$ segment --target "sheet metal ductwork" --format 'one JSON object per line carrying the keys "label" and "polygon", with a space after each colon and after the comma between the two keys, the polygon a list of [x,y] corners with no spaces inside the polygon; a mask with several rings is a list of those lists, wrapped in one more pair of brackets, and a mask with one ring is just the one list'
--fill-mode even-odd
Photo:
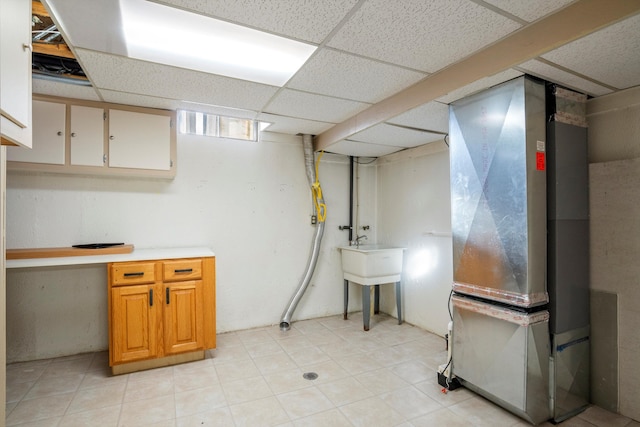
{"label": "sheet metal ductwork", "polygon": [[452,103],[450,109],[450,157],[453,247],[453,337],[451,367],[453,374],[463,385],[533,424],[551,420],[560,422],[582,411],[588,406],[590,377],[588,165],[585,111],[586,95],[560,89],[549,83],[526,75]]}

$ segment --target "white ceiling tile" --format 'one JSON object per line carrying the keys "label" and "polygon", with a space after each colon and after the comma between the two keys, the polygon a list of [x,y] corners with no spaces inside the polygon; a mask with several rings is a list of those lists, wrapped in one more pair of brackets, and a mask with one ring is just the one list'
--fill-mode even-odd
{"label": "white ceiling tile", "polygon": [[398,147],[361,142],[349,140],[342,140],[327,148],[326,151],[339,154],[361,157],[379,157],[393,153],[405,149],[404,147]]}
{"label": "white ceiling tile", "polygon": [[[518,29],[523,21],[532,22],[568,5],[572,0],[408,0],[399,2],[384,0],[273,0],[257,2],[253,0],[151,0],[322,46],[283,89],[184,69],[128,59],[124,55],[117,6],[118,2],[87,2],[83,0],[45,0],[62,23],[61,28],[70,41],[94,87],[90,88],[34,80],[34,93],[172,109],[183,108],[236,117],[251,118],[258,114],[265,121],[274,122],[270,129],[275,132],[318,134],[419,81],[425,76],[467,56]],[[594,96],[604,95],[615,89],[640,85],[640,15],[636,15],[521,65],[457,89],[436,100],[389,119],[387,123],[445,133],[448,127],[448,103],[519,76],[526,72]],[[394,132],[376,130],[370,139],[423,143],[420,139]],[[380,144],[370,144],[369,150],[381,150]],[[107,49],[123,55],[106,54]]]}
{"label": "white ceiling tile", "polygon": [[543,58],[570,69],[608,85],[621,89],[640,85],[640,14],[639,14],[584,37],[543,55]]}
{"label": "white ceiling tile", "polygon": [[106,89],[164,98],[197,102],[234,108],[259,111],[276,92],[278,88],[261,84],[152,63],[81,49],[76,49],[78,59],[87,74],[98,89]]}
{"label": "white ceiling tile", "polygon": [[273,123],[266,130],[270,132],[275,132],[289,134],[305,134],[316,135],[325,131],[332,127],[333,123],[320,122],[311,120],[300,119],[284,116],[280,116],[263,113],[258,115],[258,120],[266,122]]}
{"label": "white ceiling tile", "polygon": [[519,65],[518,68],[529,74],[586,94],[594,96],[601,96],[612,92],[612,90],[587,80],[538,60],[534,59]]}
{"label": "white ceiling tile", "polygon": [[287,89],[283,89],[264,110],[265,113],[274,114],[319,121],[338,123],[354,115],[368,107],[370,104],[329,97]]}
{"label": "white ceiling tile", "polygon": [[532,22],[563,7],[575,0],[499,0],[484,0],[485,2],[493,5],[528,22]]}
{"label": "white ceiling tile", "polygon": [[407,141],[402,144],[403,147],[409,148],[421,146],[427,144],[438,141],[444,141],[445,135],[439,133],[423,132],[422,133],[421,137],[411,141]]}
{"label": "white ceiling tile", "polygon": [[172,110],[180,110],[194,111],[236,118],[255,119],[256,112],[248,110],[243,110],[203,104],[149,96],[133,94],[102,89],[100,92],[105,102],[147,107],[154,108]]}
{"label": "white ceiling tile", "polygon": [[507,70],[485,78],[476,81],[470,84],[453,91],[442,97],[436,100],[439,102],[448,104],[462,98],[504,82],[523,75],[522,72],[512,69],[507,69]]}
{"label": "white ceiling tile", "polygon": [[380,101],[411,85],[426,77],[426,73],[421,73],[363,58],[330,49],[322,49],[308,61],[288,83],[286,87],[325,95],[372,103]]}
{"label": "white ceiling tile", "polygon": [[369,0],[357,11],[334,37],[329,41],[328,45],[346,51],[431,73],[459,60],[519,28],[519,24],[491,10],[466,0],[406,0],[401,2],[384,0]]}
{"label": "white ceiling tile", "polygon": [[354,141],[372,143],[382,145],[387,145],[399,147],[414,147],[438,140],[443,138],[443,135],[409,129],[384,123],[382,123],[360,132],[353,135],[349,139]]}
{"label": "white ceiling tile", "polygon": [[415,108],[408,111],[387,121],[389,123],[429,130],[447,133],[449,125],[449,105],[442,103],[433,101]]}
{"label": "white ceiling tile", "polygon": [[32,90],[34,94],[38,94],[54,96],[65,97],[87,100],[100,101],[100,99],[95,90],[92,86],[81,86],[74,84],[66,83],[38,78],[32,78]]}
{"label": "white ceiling tile", "polygon": [[354,6],[359,0],[325,0],[321,1],[313,0],[274,0],[266,1],[244,0],[160,0],[159,2],[169,4],[183,8],[255,28],[282,35],[319,44]]}

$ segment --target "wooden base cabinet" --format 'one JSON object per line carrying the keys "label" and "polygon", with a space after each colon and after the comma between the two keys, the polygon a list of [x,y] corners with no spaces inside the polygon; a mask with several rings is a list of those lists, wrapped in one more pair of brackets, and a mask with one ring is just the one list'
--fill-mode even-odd
{"label": "wooden base cabinet", "polygon": [[204,358],[204,350],[215,348],[215,257],[112,263],[108,265],[109,307],[110,364],[113,373],[117,374]]}

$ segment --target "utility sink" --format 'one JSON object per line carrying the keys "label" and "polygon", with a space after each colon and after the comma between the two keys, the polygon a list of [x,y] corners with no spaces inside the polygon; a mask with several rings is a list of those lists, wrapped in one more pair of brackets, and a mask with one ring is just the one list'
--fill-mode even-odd
{"label": "utility sink", "polygon": [[367,244],[365,245],[340,247],[342,255],[342,266],[345,279],[364,285],[370,285],[395,282],[399,282],[402,271],[403,259],[403,251],[407,248],[378,244]]}
{"label": "utility sink", "polygon": [[370,293],[372,287],[375,293],[373,304],[373,313],[377,314],[379,310],[380,284],[395,284],[398,324],[402,324],[401,285],[401,277],[403,261],[403,251],[407,248],[376,244],[367,245],[360,245],[341,247],[343,275],[344,279],[344,319],[347,320],[348,308],[349,282],[355,283],[363,287],[362,296],[363,322],[364,330],[368,332],[370,325],[371,302]]}

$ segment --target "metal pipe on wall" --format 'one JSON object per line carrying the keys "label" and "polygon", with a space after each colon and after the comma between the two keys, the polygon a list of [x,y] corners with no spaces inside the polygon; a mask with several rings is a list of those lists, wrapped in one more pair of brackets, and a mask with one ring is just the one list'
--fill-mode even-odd
{"label": "metal pipe on wall", "polygon": [[353,213],[354,191],[354,157],[349,155],[350,162],[350,166],[349,189],[349,221],[348,240],[350,243],[353,239]]}
{"label": "metal pipe on wall", "polygon": [[[289,331],[292,316],[298,304],[305,292],[310,282],[317,263],[320,247],[325,225],[324,221],[319,220],[316,225],[316,231],[313,239],[312,248],[305,273],[300,283],[291,298],[284,312],[283,312],[279,326],[281,331]],[[316,181],[316,175],[314,165],[314,155],[312,139],[311,135],[304,134],[302,138],[306,172],[310,187],[312,187]],[[318,213],[314,203],[314,215],[318,217]],[[324,205],[324,201],[321,197],[318,202]]]}

